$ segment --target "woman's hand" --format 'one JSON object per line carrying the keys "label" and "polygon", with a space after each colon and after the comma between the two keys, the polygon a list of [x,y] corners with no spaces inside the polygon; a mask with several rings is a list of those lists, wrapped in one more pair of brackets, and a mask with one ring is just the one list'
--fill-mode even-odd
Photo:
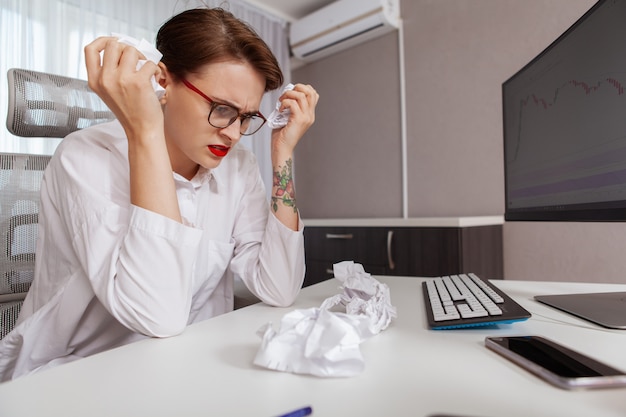
{"label": "woman's hand", "polygon": [[85,47],[85,58],[88,76],[88,85],[107,105],[115,115],[126,131],[129,139],[163,134],[163,115],[160,104],[151,83],[151,77],[160,75],[160,69],[155,63],[148,61],[137,71],[138,60],[145,58],[138,50],[131,46],[121,43],[114,37],[100,37]]}
{"label": "woman's hand", "polygon": [[284,92],[279,99],[281,102],[280,110],[289,109],[290,115],[287,125],[281,128],[275,129],[272,133],[272,154],[283,155],[291,155],[296,145],[304,134],[315,121],[315,109],[320,96],[311,85],[296,84],[294,89]]}
{"label": "woman's hand", "polygon": [[164,117],[160,103],[154,91],[151,81],[152,76],[159,76],[161,71],[155,63],[148,61],[137,71],[138,60],[144,58],[136,48],[120,43],[115,37],[101,37],[85,47],[85,55],[90,88],[99,95],[115,115],[125,130],[128,141],[128,154],[130,173],[130,203],[170,218],[178,222],[182,221],[178,204],[169,156],[165,142]]}

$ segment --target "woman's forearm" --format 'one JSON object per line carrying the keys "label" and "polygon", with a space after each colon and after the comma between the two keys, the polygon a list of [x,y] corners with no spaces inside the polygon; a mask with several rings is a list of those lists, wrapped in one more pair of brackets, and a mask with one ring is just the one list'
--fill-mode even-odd
{"label": "woman's forearm", "polygon": [[295,186],[293,178],[293,159],[291,155],[273,158],[273,183],[271,195],[271,210],[279,220],[287,227],[295,231],[298,230],[298,213],[296,201]]}

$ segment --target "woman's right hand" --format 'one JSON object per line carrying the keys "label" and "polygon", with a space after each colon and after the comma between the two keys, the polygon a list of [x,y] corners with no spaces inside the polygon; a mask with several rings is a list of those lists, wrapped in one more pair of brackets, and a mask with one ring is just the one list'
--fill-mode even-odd
{"label": "woman's right hand", "polygon": [[152,76],[159,76],[161,70],[154,62],[148,61],[138,70],[136,69],[139,59],[146,59],[136,48],[119,42],[116,37],[99,37],[84,48],[89,87],[104,101],[123,126],[130,140],[163,135],[163,113],[158,99],[154,91],[151,81]]}

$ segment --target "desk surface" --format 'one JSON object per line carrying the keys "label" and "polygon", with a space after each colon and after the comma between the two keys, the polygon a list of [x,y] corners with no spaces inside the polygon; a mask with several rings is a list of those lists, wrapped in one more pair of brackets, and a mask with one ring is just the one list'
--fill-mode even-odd
{"label": "desk surface", "polygon": [[367,368],[363,373],[352,378],[328,379],[273,371],[255,367],[252,362],[260,343],[256,330],[269,321],[278,323],[284,314],[293,309],[319,306],[325,298],[338,292],[338,281],[331,280],[304,289],[294,307],[283,309],[258,304],[190,326],[182,335],[167,339],[150,339],[0,385],[0,416],[105,416],[109,417],[238,416],[271,417],[307,405],[313,406],[313,416],[430,416],[436,413],[487,417],[572,416],[597,417],[626,415],[626,389],[587,391],[567,391],[551,386],[484,347],[485,336],[532,334],[543,335],[626,370],[626,332],[603,329],[532,301],[533,295],[551,293],[626,290],[626,285],[500,281],[495,282],[535,315],[526,322],[481,329],[434,331],[427,329],[419,278],[397,277],[376,277],[390,286],[392,302],[398,309],[398,317],[387,330],[361,344]]}

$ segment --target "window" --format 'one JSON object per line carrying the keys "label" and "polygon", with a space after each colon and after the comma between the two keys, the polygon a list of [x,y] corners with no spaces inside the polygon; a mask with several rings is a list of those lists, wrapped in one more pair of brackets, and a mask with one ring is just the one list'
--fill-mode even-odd
{"label": "window", "polygon": [[[107,2],[88,0],[0,0],[0,49],[4,58],[0,61],[0,97],[7,97],[6,73],[11,67],[24,68],[84,79],[87,77],[84,61],[83,47],[98,36],[108,35],[112,32],[122,33],[139,39],[144,38],[153,43],[159,26],[174,12],[174,2],[169,0],[146,1],[111,0]],[[61,139],[41,138],[19,139],[3,129],[0,132],[0,152],[39,154],[47,155],[52,153]],[[0,118],[5,119],[7,110],[7,103],[4,99],[0,104]]]}

